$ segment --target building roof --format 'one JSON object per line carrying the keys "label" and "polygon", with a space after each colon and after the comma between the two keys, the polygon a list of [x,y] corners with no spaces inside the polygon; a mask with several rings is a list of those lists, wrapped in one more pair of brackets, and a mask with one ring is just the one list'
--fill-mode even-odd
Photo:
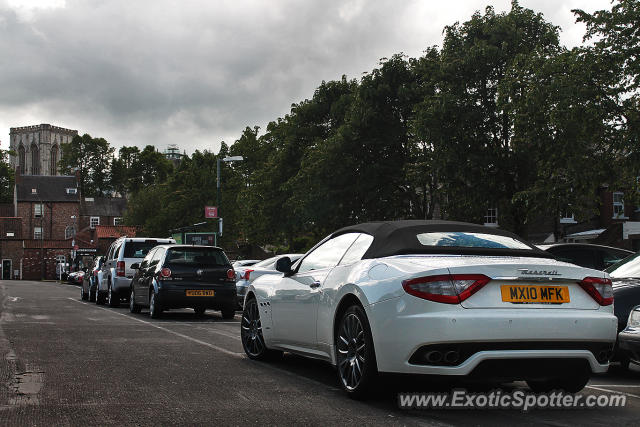
{"label": "building roof", "polygon": [[[25,175],[20,177],[16,180],[17,198],[18,202],[28,201],[39,202],[78,202],[79,198],[77,187],[77,181],[75,176],[47,176]],[[76,194],[69,194],[66,189],[75,189]]]}
{"label": "building roof", "polygon": [[122,217],[126,208],[126,198],[120,198],[98,197],[90,198],[83,198],[80,211],[80,215],[87,216],[119,217]]}
{"label": "building roof", "polygon": [[124,236],[135,237],[137,230],[135,226],[101,226],[99,224],[96,228],[96,235],[97,239],[106,238],[118,238]]}

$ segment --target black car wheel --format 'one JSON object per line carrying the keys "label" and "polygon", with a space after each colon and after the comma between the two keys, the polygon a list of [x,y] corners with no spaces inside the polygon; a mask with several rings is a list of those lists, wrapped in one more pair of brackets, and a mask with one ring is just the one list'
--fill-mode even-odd
{"label": "black car wheel", "polygon": [[135,296],[133,288],[131,290],[129,305],[129,308],[131,313],[140,313],[141,309],[141,306],[135,303]]}
{"label": "black car wheel", "polygon": [[156,293],[152,291],[150,295],[149,309],[151,318],[160,318],[163,310],[160,303],[157,298]]}
{"label": "black car wheel", "polygon": [[265,344],[262,332],[262,328],[258,305],[255,298],[252,298],[247,301],[243,311],[241,325],[241,339],[244,350],[248,357],[255,360],[266,360],[283,354],[281,352],[268,349]]}
{"label": "black car wheel", "polygon": [[96,290],[96,296],[95,303],[98,305],[103,305],[105,302],[105,296],[103,292],[100,292],[99,288],[97,289]]}
{"label": "black car wheel", "polygon": [[88,296],[86,292],[85,294],[84,287],[81,283],[80,291],[81,289],[81,299],[86,301],[88,298]]}
{"label": "black car wheel", "polygon": [[232,319],[235,317],[235,308],[225,308],[227,309],[222,309],[221,312],[223,319],[227,320]]}
{"label": "black car wheel", "polygon": [[107,299],[108,305],[111,307],[118,307],[120,302],[118,297],[113,289],[111,284],[109,284]]}
{"label": "black car wheel", "polygon": [[360,306],[355,305],[348,308],[340,318],[335,339],[337,370],[338,378],[343,389],[351,398],[365,398],[372,390],[377,380],[377,368],[371,332],[365,312]]}

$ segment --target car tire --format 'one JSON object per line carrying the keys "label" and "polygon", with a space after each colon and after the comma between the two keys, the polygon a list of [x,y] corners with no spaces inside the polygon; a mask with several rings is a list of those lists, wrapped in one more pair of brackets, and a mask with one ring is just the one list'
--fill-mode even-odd
{"label": "car tire", "polygon": [[559,390],[571,393],[577,393],[583,389],[591,378],[588,372],[583,373],[577,373],[572,375],[568,375],[564,377],[544,380],[527,380],[526,382],[530,389],[536,393],[547,393],[555,390]]}
{"label": "car tire", "polygon": [[91,283],[89,287],[89,291],[88,298],[89,302],[95,302],[96,298],[96,290],[92,291]]}
{"label": "car tire", "polygon": [[221,310],[222,318],[226,320],[229,320],[234,318],[235,316],[235,308],[227,308]]}
{"label": "car tire", "polygon": [[628,371],[629,369],[630,364],[630,360],[629,356],[625,355],[621,355],[619,358],[620,369],[621,369],[624,371]]}
{"label": "car tire", "polygon": [[88,297],[87,293],[85,293],[83,285],[81,284],[80,288],[81,292],[81,300],[85,301],[89,298]]}
{"label": "car tire", "polygon": [[96,305],[104,305],[105,303],[105,297],[104,293],[100,292],[100,291],[98,288],[96,291],[96,297],[95,301]]}
{"label": "car tire", "polygon": [[243,312],[241,324],[241,339],[244,351],[250,359],[257,360],[269,360],[283,356],[281,351],[272,350],[267,348],[263,336],[259,310],[257,302],[254,297],[246,301]]}
{"label": "car tire", "polygon": [[150,317],[156,319],[161,317],[163,309],[157,298],[156,292],[152,291],[150,295],[149,305]]}
{"label": "car tire", "polygon": [[337,371],[338,378],[341,386],[348,396],[355,399],[362,399],[370,395],[377,385],[378,375],[372,336],[367,317],[362,307],[358,305],[353,305],[346,309],[340,318],[336,332],[335,340]]}
{"label": "car tire", "polygon": [[131,290],[129,302],[129,306],[130,312],[135,314],[140,313],[141,309],[141,306],[135,303],[135,296],[133,288]]}
{"label": "car tire", "polygon": [[119,299],[115,292],[113,291],[111,283],[109,285],[107,297],[107,302],[110,307],[117,307],[121,304],[120,303]]}

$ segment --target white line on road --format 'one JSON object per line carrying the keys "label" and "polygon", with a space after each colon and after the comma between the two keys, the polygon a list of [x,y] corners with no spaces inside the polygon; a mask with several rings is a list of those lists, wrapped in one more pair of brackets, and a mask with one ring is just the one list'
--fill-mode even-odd
{"label": "white line on road", "polygon": [[627,388],[625,387],[634,388],[640,388],[640,385],[632,385],[614,384],[594,384],[594,386],[605,387],[620,387]]}
{"label": "white line on road", "polygon": [[[244,357],[244,353],[238,353],[197,339],[184,334],[182,334],[141,319],[138,319],[129,315],[117,312],[103,307],[95,306],[95,308],[98,308],[110,313],[122,316],[145,324],[185,339],[208,347],[221,352],[232,356],[241,358]],[[79,303],[86,305],[85,303],[74,298],[70,297],[68,299],[73,301]]]}
{"label": "white line on road", "polygon": [[586,386],[586,388],[602,391],[610,393],[622,394],[623,395],[640,399],[640,395],[637,395],[629,393],[619,391],[615,390],[611,390],[594,386]]}

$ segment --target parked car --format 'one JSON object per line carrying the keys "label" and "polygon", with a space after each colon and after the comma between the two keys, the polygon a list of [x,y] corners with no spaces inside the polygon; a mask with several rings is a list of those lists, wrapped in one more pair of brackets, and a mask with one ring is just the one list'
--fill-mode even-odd
{"label": "parked car", "polygon": [[600,245],[581,243],[559,243],[547,245],[538,245],[538,247],[553,254],[559,260],[575,264],[583,267],[603,270],[615,264],[633,253],[634,252],[618,248]]}
{"label": "parked car", "polygon": [[584,387],[592,373],[606,373],[616,338],[616,320],[613,314],[611,281],[606,273],[559,261],[509,232],[472,224],[441,221],[397,221],[359,224],[338,230],[321,241],[293,265],[285,256],[275,266],[282,275],[263,275],[250,285],[246,296],[240,331],[244,350],[250,359],[266,359],[279,352],[286,351],[327,361],[335,365],[340,385],[352,397],[362,397],[371,389],[379,373],[488,376],[499,381],[525,380],[536,393],[556,389],[577,392]]}
{"label": "parked car", "polygon": [[282,274],[275,269],[276,262],[281,258],[286,256],[293,262],[297,261],[304,254],[284,254],[266,259],[248,267],[240,268],[236,269],[236,288],[238,309],[242,311],[247,288],[252,281],[264,274]]}
{"label": "parked car", "polygon": [[84,277],[84,271],[80,270],[79,271],[75,271],[68,274],[67,279],[68,283],[77,285],[81,285]]}
{"label": "parked car", "polygon": [[135,270],[131,268],[131,264],[140,262],[148,253],[151,249],[160,244],[168,244],[175,243],[175,239],[165,238],[131,238],[126,236],[117,239],[111,244],[101,269],[102,273],[102,277],[98,288],[96,300],[96,304],[102,304],[106,301],[110,306],[115,307],[119,305],[121,298],[129,298],[130,293],[131,283]]}
{"label": "parked car", "polygon": [[[628,257],[605,270],[610,276],[612,280],[614,298],[615,302],[614,307],[614,313],[617,318],[617,328],[618,332],[622,332],[626,327],[631,312],[636,306],[640,305],[640,252]],[[615,358],[624,368],[628,367],[629,361],[624,352],[619,351],[619,347],[616,347]]]}
{"label": "parked car", "polygon": [[130,267],[136,271],[130,287],[130,312],[139,313],[142,307],[149,307],[151,318],[159,318],[165,309],[178,308],[193,308],[197,316],[203,314],[206,309],[221,310],[223,319],[234,318],[236,297],[235,282],[235,272],[222,249],[211,246],[173,245],[161,245],[151,250],[140,263],[135,263]]}
{"label": "parked car", "polygon": [[631,310],[625,329],[618,334],[618,342],[620,351],[625,368],[628,368],[629,363],[640,364],[640,304]]}
{"label": "parked car", "polygon": [[241,267],[244,267],[253,265],[261,261],[262,260],[255,260],[252,259],[248,260],[236,260],[232,265],[236,270]]}
{"label": "parked car", "polygon": [[101,270],[101,267],[104,260],[104,256],[98,256],[94,258],[94,259],[90,267],[85,274],[84,279],[82,283],[82,300],[88,300],[95,303],[97,287],[98,280],[98,276]]}

